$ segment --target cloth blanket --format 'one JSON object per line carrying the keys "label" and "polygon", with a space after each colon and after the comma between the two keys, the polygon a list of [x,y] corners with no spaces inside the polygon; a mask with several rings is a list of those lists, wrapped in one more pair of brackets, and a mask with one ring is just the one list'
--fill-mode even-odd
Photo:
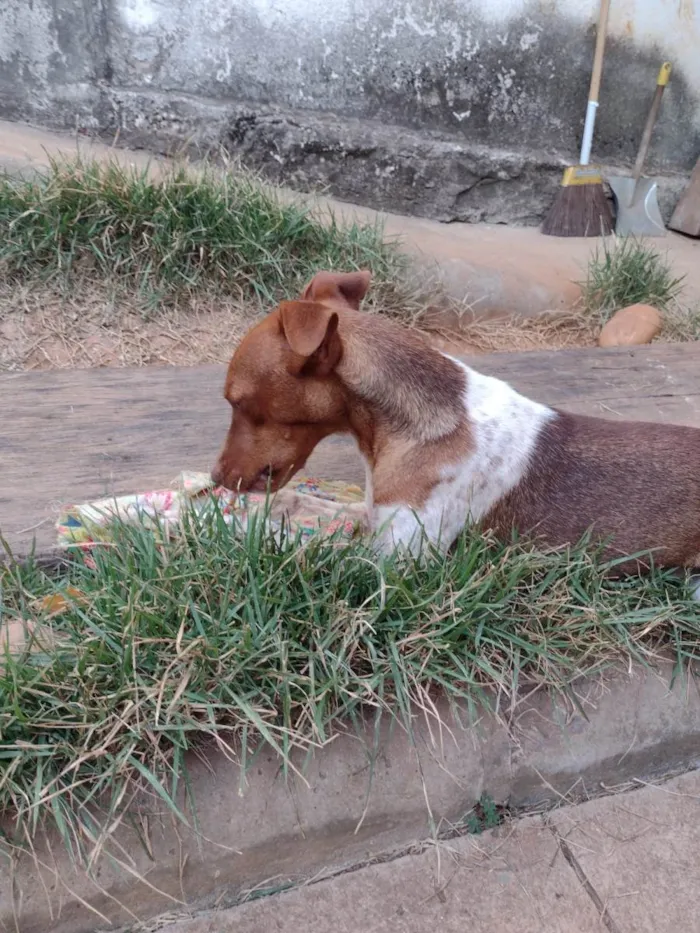
{"label": "cloth blanket", "polygon": [[[267,496],[263,493],[238,494],[215,486],[207,473],[183,472],[172,488],[98,500],[89,503],[62,507],[57,523],[58,544],[65,547],[78,547],[87,549],[110,540],[113,522],[150,524],[154,530],[159,529],[167,536],[177,529],[187,509],[201,514],[217,502],[223,516],[231,524],[235,519],[244,530],[253,515],[265,507]],[[358,486],[345,483],[302,478],[270,497],[267,518],[273,531],[279,531],[284,522],[292,534],[300,534],[303,540],[314,534],[337,535],[347,541],[366,529],[366,513],[363,490]]]}

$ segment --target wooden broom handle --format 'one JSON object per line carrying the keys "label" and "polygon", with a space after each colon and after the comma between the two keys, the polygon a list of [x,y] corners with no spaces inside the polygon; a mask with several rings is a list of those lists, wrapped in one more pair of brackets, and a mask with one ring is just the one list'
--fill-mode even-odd
{"label": "wooden broom handle", "polygon": [[589,93],[589,101],[598,101],[602,72],[610,6],[610,0],[601,0],[600,6],[593,65]]}
{"label": "wooden broom handle", "polygon": [[633,172],[633,177],[636,185],[641,175],[660,107],[662,96],[671,76],[671,65],[668,61],[661,66],[657,80],[657,84],[640,145]]}

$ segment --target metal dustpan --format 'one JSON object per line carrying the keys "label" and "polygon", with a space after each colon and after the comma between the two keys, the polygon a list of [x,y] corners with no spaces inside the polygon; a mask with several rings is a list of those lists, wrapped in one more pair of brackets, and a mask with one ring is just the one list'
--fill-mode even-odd
{"label": "metal dustpan", "polygon": [[655,236],[666,236],[666,229],[658,207],[657,193],[657,183],[653,179],[641,178],[636,181],[632,176],[609,176],[608,181],[615,198],[617,211],[615,229],[616,235]]}
{"label": "metal dustpan", "polygon": [[670,78],[671,64],[665,61],[659,72],[656,89],[642,138],[632,176],[608,176],[607,178],[616,201],[617,214],[615,231],[617,235],[654,236],[666,236],[666,229],[658,207],[657,192],[657,183],[652,179],[641,177],[643,168],[664,90]]}

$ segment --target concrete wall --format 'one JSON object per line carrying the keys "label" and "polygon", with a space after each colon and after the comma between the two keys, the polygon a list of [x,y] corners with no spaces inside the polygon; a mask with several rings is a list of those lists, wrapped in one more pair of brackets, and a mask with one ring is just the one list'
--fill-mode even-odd
{"label": "concrete wall", "polygon": [[[162,148],[184,140],[206,146],[224,143],[277,177],[306,187],[328,180],[339,194],[446,218],[477,219],[475,204],[490,216],[511,190],[519,200],[527,187],[541,190],[514,211],[518,220],[534,220],[551,184],[542,180],[556,174],[561,161],[577,156],[591,64],[598,0],[331,0],[4,0],[0,6],[0,116],[111,133],[120,127],[122,138]],[[649,159],[654,171],[688,173],[700,150],[700,17],[698,0],[614,0],[595,153],[603,162],[629,163],[634,156],[660,62],[668,57],[675,69]],[[435,198],[411,191],[433,176],[439,191]]]}

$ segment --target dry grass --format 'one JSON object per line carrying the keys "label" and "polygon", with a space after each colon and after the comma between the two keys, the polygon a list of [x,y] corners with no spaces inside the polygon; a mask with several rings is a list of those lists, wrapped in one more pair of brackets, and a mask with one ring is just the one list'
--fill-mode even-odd
{"label": "dry grass", "polygon": [[[566,311],[546,313],[534,318],[522,318],[516,317],[491,321],[475,322],[464,327],[464,340],[474,347],[476,352],[485,353],[511,351],[562,350],[596,346],[601,325],[581,306]],[[654,342],[658,343],[695,341],[700,339],[700,307],[690,307],[674,300],[664,309],[662,330]]]}
{"label": "dry grass", "polygon": [[700,340],[700,306],[688,306],[674,300],[664,311],[663,320],[663,330],[658,340],[672,342],[684,342]]}
{"label": "dry grass", "polygon": [[[243,334],[264,310],[231,297],[195,293],[160,311],[157,316],[144,316],[139,294],[121,294],[118,298],[102,284],[85,280],[69,290],[50,283],[14,284],[0,282],[0,371],[45,370],[78,368],[165,365],[187,366],[226,362]],[[562,350],[596,346],[599,324],[582,307],[525,318],[516,316],[482,320],[471,318],[466,309],[458,326],[440,326],[433,315],[425,316],[425,303],[417,291],[412,295],[408,323],[423,330],[431,344],[447,352],[466,355],[487,353]],[[700,311],[673,302],[664,313],[664,327],[656,342],[700,340]],[[378,311],[385,307],[380,285],[375,291],[373,307]],[[450,304],[443,296],[443,308]]]}
{"label": "dry grass", "polygon": [[597,332],[589,317],[578,310],[546,313],[529,319],[516,316],[481,320],[464,318],[458,333],[437,329],[436,335],[447,350],[456,346],[463,348],[464,352],[483,353],[570,349],[595,345]]}
{"label": "dry grass", "polygon": [[[122,294],[117,301],[104,286],[88,281],[67,293],[55,284],[18,285],[0,283],[0,371],[47,370],[81,368],[162,365],[188,366],[226,362],[243,334],[262,312],[258,308],[230,297],[196,294],[165,309],[155,317],[144,317],[139,296]],[[470,320],[466,314],[459,329],[423,324],[420,296],[416,296],[410,323],[422,329],[431,344],[447,352],[465,355],[500,352],[522,352],[596,347],[599,325],[580,309],[545,314],[532,318],[509,317],[487,320]],[[656,342],[700,340],[700,311],[674,304],[664,313],[664,327]]]}
{"label": "dry grass", "polygon": [[[0,371],[7,371],[161,365],[186,366],[226,362],[243,334],[262,312],[259,307],[228,296],[217,296],[206,293],[192,294],[152,316],[144,316],[140,298],[136,293],[115,295],[108,287],[86,279],[68,290],[56,283],[0,283]],[[588,317],[574,313],[554,313],[530,319],[514,317],[483,321],[469,319],[466,313],[459,330],[432,326],[426,333],[432,344],[448,352],[468,355],[490,352],[560,349],[595,345],[595,335]],[[423,304],[420,294],[414,293],[408,319],[411,325],[421,327]],[[374,309],[385,308],[380,285],[375,291]]]}
{"label": "dry grass", "polygon": [[242,335],[256,317],[257,309],[230,297],[192,295],[151,318],[143,316],[138,296],[121,295],[118,300],[106,289],[93,282],[84,282],[67,293],[56,285],[43,284],[21,285],[0,284],[0,371],[72,369],[106,366],[189,365],[225,362]]}

